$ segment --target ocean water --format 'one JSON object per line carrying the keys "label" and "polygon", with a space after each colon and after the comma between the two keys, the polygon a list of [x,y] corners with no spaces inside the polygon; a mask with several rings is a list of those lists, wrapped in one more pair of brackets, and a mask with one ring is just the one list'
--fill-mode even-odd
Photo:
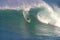
{"label": "ocean water", "polygon": [[[44,23],[38,21],[36,17],[36,14],[40,10],[40,11],[45,9],[42,8],[39,9],[39,8],[32,9],[29,12],[30,15],[29,15],[32,21],[31,21],[31,23],[29,23],[24,18],[22,13],[24,12],[22,10],[17,11],[17,10],[9,10],[9,9],[6,9],[6,10],[0,10],[0,40],[57,40],[57,39],[60,39],[60,38],[54,35],[54,28],[56,27],[52,25],[49,24],[44,24]],[[44,29],[47,29],[45,33]],[[51,35],[49,36],[49,35]],[[39,29],[38,28],[39,28]],[[37,29],[38,29],[38,30]],[[41,29],[41,30],[40,30]],[[37,31],[37,32],[36,31]],[[37,35],[38,34],[38,35]],[[47,35],[46,35],[47,34]]]}
{"label": "ocean water", "polygon": [[[20,0],[18,0],[14,2],[14,0],[12,1],[8,1],[6,0],[5,2],[1,0],[0,5],[0,40],[60,40],[60,18],[59,14],[60,16],[59,12],[60,14],[59,10],[60,10],[58,6],[54,4],[53,6],[49,5],[49,4],[42,0],[40,1],[41,0],[37,0],[33,1],[35,0],[32,1],[32,0],[30,2],[27,0],[23,0],[19,2],[21,3],[17,2]],[[24,4],[24,6],[22,2],[26,3]],[[22,8],[21,6],[22,4]],[[3,2],[5,3],[2,3]]]}

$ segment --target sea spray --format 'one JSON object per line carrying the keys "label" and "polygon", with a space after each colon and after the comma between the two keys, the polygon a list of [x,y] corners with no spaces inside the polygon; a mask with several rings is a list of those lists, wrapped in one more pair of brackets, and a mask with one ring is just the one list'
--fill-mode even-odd
{"label": "sea spray", "polygon": [[[43,35],[49,35],[49,36],[53,36],[54,34],[55,36],[57,35],[57,36],[60,36],[59,32],[60,33],[60,30],[59,30],[60,29],[60,16],[59,16],[59,11],[55,11],[57,9],[57,10],[60,8],[54,6],[54,9],[50,6],[48,4],[45,3],[45,5],[43,5],[44,8],[47,9],[48,12],[47,13],[50,15],[50,18],[47,18],[48,16],[47,17],[43,15],[43,13],[44,11],[42,11],[42,15],[41,15],[41,12],[38,12],[38,14],[37,14],[37,18],[39,21],[43,23],[48,24],[48,25],[51,24],[50,27],[52,25],[56,26],[54,27],[54,31],[53,32],[51,31],[51,33],[49,34],[49,32],[48,31],[46,31],[46,34],[43,34]],[[44,29],[43,30],[39,30],[44,32]],[[48,29],[45,29],[45,30],[48,30]],[[45,15],[46,13],[44,13]],[[40,34],[41,36],[42,34]],[[51,33],[53,33],[51,34]],[[55,9],[55,10],[54,10]],[[48,27],[47,27],[48,28]],[[59,29],[58,28],[59,28]],[[37,29],[38,30],[38,29]],[[47,33],[48,32],[48,33]],[[39,33],[38,33],[39,34]]]}
{"label": "sea spray", "polygon": [[[59,21],[60,23],[59,19],[60,20],[58,16],[58,13],[54,12],[53,8],[50,6],[46,4],[44,4],[46,5],[42,7],[45,7],[47,9],[51,18],[52,19],[47,20],[46,19],[46,23],[50,23],[51,24],[56,26],[60,27],[59,24],[60,24]],[[52,21],[56,21],[54,23],[54,25],[53,22],[51,22]],[[39,18],[37,19],[41,20]],[[50,22],[47,22],[49,21],[50,20]],[[40,14],[36,14],[38,15]],[[36,16],[38,17],[40,16]]]}
{"label": "sea spray", "polygon": [[[60,35],[59,33],[60,31],[59,30],[57,30],[60,26],[59,24],[60,24],[60,20],[59,17],[57,17],[57,15],[56,15],[57,13],[53,10],[53,8],[47,4],[47,3],[42,0],[31,0],[29,1],[29,0],[16,0],[16,1],[13,0],[11,1],[11,0],[9,0],[7,1],[7,0],[5,1],[5,4],[0,4],[0,5],[2,5],[2,6],[0,6],[0,8],[1,10],[6,10],[6,9],[9,9],[9,10],[12,9],[12,10],[23,10],[23,12],[22,12],[23,16],[26,22],[31,23],[32,20],[31,19],[29,15],[29,12],[31,8],[41,8],[41,7],[44,7],[48,12],[49,15],[50,15],[50,18],[45,17],[43,14],[42,15],[40,15],[40,12],[36,13],[37,14],[36,17],[38,21],[40,21],[41,23],[45,23],[43,24],[44,26],[40,26],[40,24],[37,25],[37,24],[35,25],[35,35],[55,36],[54,35]],[[23,23],[25,23],[25,22],[22,23],[22,22],[20,26],[21,26],[22,31],[26,31],[21,34],[25,36],[28,35],[27,37],[30,35],[28,33],[26,29],[26,27],[25,27],[26,25],[23,25]],[[50,24],[50,26],[48,27],[48,26],[46,26],[44,24],[49,25]],[[23,25],[23,27],[21,25]],[[0,2],[1,3],[1,2]],[[42,12],[43,12],[43,11]],[[55,13],[56,13],[56,14]],[[52,26],[51,25],[52,25]],[[54,26],[53,25],[54,25]],[[53,27],[52,27],[53,26]]]}

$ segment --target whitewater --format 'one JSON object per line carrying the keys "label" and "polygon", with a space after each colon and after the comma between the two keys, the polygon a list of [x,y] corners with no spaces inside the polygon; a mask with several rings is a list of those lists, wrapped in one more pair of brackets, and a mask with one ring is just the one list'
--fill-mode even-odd
{"label": "whitewater", "polygon": [[[27,23],[31,23],[32,20],[31,19],[29,15],[30,15],[29,12],[31,9],[40,8],[38,9],[44,8],[44,10],[40,11],[39,10],[36,14],[38,15],[35,15],[36,19],[40,22],[47,25],[49,24],[54,26],[54,30],[55,31],[51,32],[51,35],[47,30],[51,31],[50,28],[47,27],[46,29],[44,25],[44,27],[41,28],[43,29],[41,29],[39,24],[35,26],[35,31],[36,29],[35,35],[40,35],[53,36],[60,36],[60,29],[59,31],[60,27],[60,16],[59,15],[60,11],[59,13],[60,8],[57,7],[59,6],[53,5],[53,8],[47,3],[45,1],[41,0],[14,0],[16,1],[12,0],[6,0],[4,3],[6,4],[1,4],[0,2],[0,10],[8,10],[6,9],[13,10],[17,10],[18,11],[23,10],[23,14],[22,12],[24,18]],[[25,27],[20,27],[24,30],[25,30],[27,36],[28,32],[27,34],[26,29]],[[39,34],[40,31],[44,32],[41,34],[40,32]],[[58,11],[55,11],[56,10]],[[47,14],[47,15],[46,16],[46,14]],[[49,16],[48,17],[48,15],[49,15]],[[39,27],[38,28],[38,26],[39,26]],[[45,33],[45,31],[46,31],[46,32]],[[38,32],[37,32],[37,31],[38,31]]]}

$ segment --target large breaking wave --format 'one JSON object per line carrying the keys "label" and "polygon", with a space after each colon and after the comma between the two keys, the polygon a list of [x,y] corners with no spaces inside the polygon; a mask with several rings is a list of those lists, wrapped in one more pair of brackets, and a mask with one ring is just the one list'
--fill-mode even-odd
{"label": "large breaking wave", "polygon": [[[0,3],[0,8],[1,10],[10,9],[19,10],[23,10],[23,15],[25,19],[28,23],[31,23],[32,20],[31,19],[29,16],[29,12],[31,8],[42,8],[43,6],[44,10],[43,11],[39,11],[36,16],[37,20],[41,22],[46,24],[50,24],[56,26],[55,29],[55,34],[56,32],[59,37],[60,33],[59,35],[60,32],[58,28],[60,27],[60,18],[59,14],[60,12],[59,11],[60,9],[56,6],[53,5],[53,8],[45,2],[42,0],[9,0],[3,1],[1,0]],[[47,14],[47,15],[46,16],[46,14]],[[49,15],[49,16],[48,17],[48,15]]]}

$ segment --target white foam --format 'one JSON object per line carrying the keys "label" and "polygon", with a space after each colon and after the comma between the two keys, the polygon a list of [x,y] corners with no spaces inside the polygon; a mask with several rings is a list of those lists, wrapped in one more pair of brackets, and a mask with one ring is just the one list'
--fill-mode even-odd
{"label": "white foam", "polygon": [[51,20],[42,15],[37,15],[37,18],[40,22],[48,24]]}
{"label": "white foam", "polygon": [[[24,0],[23,1],[22,3],[23,5],[20,5],[20,6],[8,6],[8,5],[6,5],[2,7],[0,6],[0,9],[2,9],[2,10],[6,10],[6,9],[13,9],[13,10],[23,10],[23,11],[26,11],[23,13],[23,15],[26,21],[28,22],[30,22],[30,21],[27,21],[27,19],[26,19],[27,17],[26,17],[26,13],[25,12],[27,11],[28,12],[31,8],[40,8],[40,7],[43,7],[46,8],[50,15],[51,16],[51,19],[47,18],[46,17],[42,15],[43,16],[39,15],[39,13],[37,14],[37,18],[40,22],[48,24],[48,23],[58,27],[60,28],[60,18],[57,16],[57,13],[53,9],[51,6],[49,6],[48,4],[43,1],[43,0],[33,0],[34,1],[34,3],[33,2],[30,2],[31,4],[28,3],[28,2],[24,2]],[[60,31],[57,31],[57,29],[55,30],[55,34],[57,32],[57,33],[60,33]],[[60,34],[57,34],[57,35],[60,35]],[[27,1],[27,0],[25,0],[25,1]],[[36,1],[38,1],[37,3]],[[22,0],[19,0],[22,1]],[[52,21],[54,21],[52,22]],[[27,3],[27,4],[26,3]],[[59,8],[58,9],[59,9]],[[24,13],[25,13],[25,14]],[[29,13],[28,13],[29,14]],[[55,28],[56,28],[56,27]]]}
{"label": "white foam", "polygon": [[[46,3],[45,3],[45,5],[42,6],[45,7],[49,13],[49,14],[51,18],[50,19],[48,18],[49,20],[47,20],[47,17],[44,16],[43,15],[42,16],[39,13],[37,14],[37,18],[38,20],[43,23],[49,24],[48,23],[55,26],[54,28],[56,29],[54,29],[54,33],[56,36],[60,36],[60,16],[59,16],[60,15],[60,11],[59,10],[60,10],[60,8],[55,5],[53,5],[53,8]],[[53,8],[55,8],[53,9]],[[43,17],[42,16],[43,16]]]}
{"label": "white foam", "polygon": [[[49,23],[53,25],[54,25],[58,27],[60,27],[60,18],[56,15],[59,14],[55,12],[52,7],[48,5],[48,4],[44,2],[44,4],[42,6],[46,8],[49,13],[51,18],[52,18],[51,21],[55,21],[54,24],[52,24],[52,22]],[[41,20],[40,18],[42,17],[39,18],[39,16],[38,18],[39,14],[37,14],[38,16],[37,15],[38,20],[42,21]],[[48,23],[50,22],[46,20],[44,20],[44,24],[45,22]]]}
{"label": "white foam", "polygon": [[[11,6],[7,4],[7,5],[5,5],[3,6],[2,7],[0,6],[0,9],[5,10],[6,9],[20,10],[23,9],[23,10],[28,11],[30,10],[30,8],[36,8],[36,7],[41,7],[42,5],[44,5],[44,1],[41,0],[30,0],[33,1],[33,2],[30,2],[30,4],[27,2],[28,0],[22,0],[23,2],[22,2],[22,5],[18,5],[18,6]],[[24,1],[26,1],[25,3]],[[34,3],[33,2],[34,2]],[[12,4],[11,5],[12,5]]]}
{"label": "white foam", "polygon": [[29,23],[31,22],[31,20],[29,16],[29,12],[27,11],[23,11],[23,15],[26,21]]}

